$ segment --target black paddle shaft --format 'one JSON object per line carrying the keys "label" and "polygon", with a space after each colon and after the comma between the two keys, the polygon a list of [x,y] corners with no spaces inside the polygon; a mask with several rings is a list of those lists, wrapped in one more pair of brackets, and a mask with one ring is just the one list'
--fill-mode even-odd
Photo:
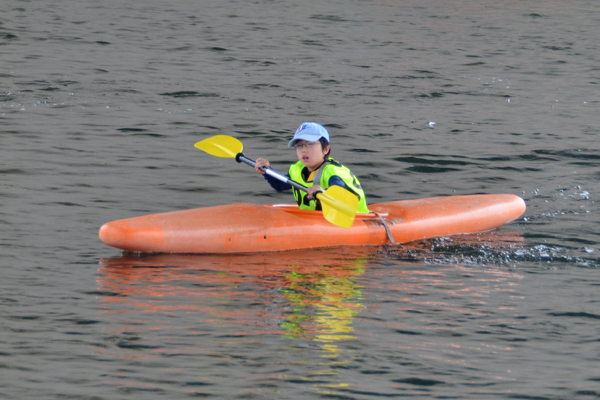
{"label": "black paddle shaft", "polygon": [[[306,192],[308,188],[292,180],[270,168],[261,168],[261,171],[270,176],[278,180],[291,185],[296,188],[305,192]],[[235,158],[238,163],[245,163],[255,168],[256,163],[255,161],[247,157],[242,153],[238,153]]]}

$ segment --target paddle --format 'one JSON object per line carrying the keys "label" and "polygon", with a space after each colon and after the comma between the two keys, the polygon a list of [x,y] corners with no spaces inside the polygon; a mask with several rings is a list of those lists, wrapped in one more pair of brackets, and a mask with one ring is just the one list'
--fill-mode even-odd
{"label": "paddle", "polygon": [[[332,186],[324,192],[320,192],[316,194],[316,198],[320,200],[324,217],[328,221],[334,225],[346,228],[350,228],[353,224],[357,210],[358,204],[358,200],[357,196],[345,189],[339,186]],[[242,162],[254,167],[256,162],[248,158],[242,153],[243,145],[239,140],[233,137],[225,135],[217,135],[201,141],[195,144],[195,147],[211,155],[224,158],[235,158],[238,163]],[[306,187],[278,173],[274,170],[270,168],[260,168],[266,174],[278,180],[289,184],[298,189],[307,192]]]}

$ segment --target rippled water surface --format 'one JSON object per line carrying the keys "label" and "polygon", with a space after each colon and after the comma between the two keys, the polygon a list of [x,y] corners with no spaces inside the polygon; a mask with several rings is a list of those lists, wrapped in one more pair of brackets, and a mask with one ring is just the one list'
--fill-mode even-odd
{"label": "rippled water surface", "polygon": [[[383,397],[482,399],[583,399],[600,397],[599,347],[600,337],[598,198],[600,187],[599,159],[600,5],[595,1],[494,2],[490,1],[267,1],[79,2],[63,0],[54,2],[18,1],[0,3],[0,249],[0,397],[4,399],[305,398],[363,399]],[[299,122],[313,119],[329,127],[334,155],[359,175],[371,202],[478,193],[511,193],[524,197],[528,207],[524,216],[492,233],[436,239],[387,248],[349,248],[232,256],[146,255],[123,254],[99,242],[97,229],[106,221],[146,214],[240,202],[291,202],[291,194],[277,194],[247,166],[207,155],[193,148],[193,143],[219,133],[239,137],[249,158],[266,157],[281,172],[296,158],[285,146]]]}

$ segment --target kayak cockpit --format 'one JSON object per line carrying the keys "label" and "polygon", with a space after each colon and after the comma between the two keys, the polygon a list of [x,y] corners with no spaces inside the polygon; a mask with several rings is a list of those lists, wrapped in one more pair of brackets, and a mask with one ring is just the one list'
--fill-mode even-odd
{"label": "kayak cockpit", "polygon": [[[265,207],[273,208],[282,211],[295,215],[306,218],[314,218],[323,219],[323,213],[320,211],[303,210],[299,208],[297,204],[272,204],[268,205],[265,205]],[[357,213],[355,219],[356,220],[363,220],[380,219],[380,217],[374,213]],[[379,213],[380,216],[384,218],[388,217],[389,213]]]}

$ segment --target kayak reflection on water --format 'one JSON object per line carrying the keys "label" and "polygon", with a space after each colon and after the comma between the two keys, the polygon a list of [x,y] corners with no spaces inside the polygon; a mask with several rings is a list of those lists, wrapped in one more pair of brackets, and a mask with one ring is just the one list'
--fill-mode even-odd
{"label": "kayak reflection on water", "polygon": [[[490,233],[457,237],[446,240],[424,241],[403,246],[375,247],[348,247],[240,255],[149,255],[129,254],[101,260],[97,281],[106,326],[103,330],[103,345],[96,348],[104,358],[135,359],[161,363],[169,357],[177,357],[177,365],[184,368],[218,371],[233,362],[272,364],[275,375],[264,377],[264,367],[258,380],[293,379],[300,382],[314,382],[314,389],[324,394],[335,394],[338,389],[351,385],[341,371],[357,362],[356,348],[366,345],[373,332],[362,332],[365,323],[383,323],[379,312],[382,293],[403,307],[395,309],[400,315],[407,310],[423,310],[425,297],[408,295],[416,292],[431,293],[435,296],[442,270],[432,279],[430,270],[421,273],[423,262],[433,258],[452,263],[457,254],[445,254],[453,251],[503,254],[522,245],[522,235]],[[482,296],[481,291],[464,292],[463,282],[451,280],[460,289],[460,296]],[[412,347],[415,337],[401,337],[403,346]],[[420,323],[408,319],[412,314],[402,317],[402,324]],[[217,379],[213,373],[207,373],[203,379]],[[494,274],[502,272],[502,268],[489,270]],[[449,303],[448,315],[456,311]],[[317,377],[328,375],[326,381]],[[354,331],[359,323],[361,331]]]}
{"label": "kayak reflection on water", "polygon": [[195,330],[202,330],[204,323],[226,324],[232,333],[247,335],[278,334],[319,343],[330,353],[336,353],[335,340],[354,339],[352,324],[354,318],[364,306],[360,303],[362,287],[355,281],[365,270],[370,256],[376,253],[378,249],[358,247],[243,255],[147,255],[125,254],[119,257],[101,259],[98,280],[99,291],[110,295],[104,297],[106,311],[119,318],[127,314],[135,314],[139,317],[146,313],[171,315],[180,309],[196,321]]}
{"label": "kayak reflection on water", "polygon": [[[126,358],[139,357],[159,361],[162,356],[190,356],[198,362],[210,364],[220,357],[229,358],[258,343],[264,349],[259,358],[271,357],[280,359],[282,348],[287,352],[286,359],[293,361],[281,370],[299,379],[310,381],[313,374],[338,375],[340,365],[349,363],[354,357],[352,352],[343,351],[335,342],[354,339],[352,323],[364,306],[360,303],[362,287],[355,281],[368,267],[368,259],[378,251],[372,248],[341,248],[304,251],[227,256],[169,255],[126,255],[101,260],[98,278],[98,290],[103,295],[104,309],[114,322],[112,331],[104,333],[118,342],[115,356]],[[268,343],[272,334],[287,339],[272,348]],[[132,351],[121,344],[133,335],[137,338]],[[313,368],[296,368],[313,363],[311,353],[322,360]],[[340,377],[334,386],[345,387],[350,385]],[[329,391],[333,388],[316,385],[315,391]],[[154,345],[150,350],[144,349],[146,342]],[[110,348],[100,350],[111,352]]]}
{"label": "kayak reflection on water", "polygon": [[[433,260],[438,263],[476,262],[482,264],[495,263],[494,247],[498,248],[498,257],[502,263],[507,257],[506,249],[519,248],[524,244],[520,232],[496,232],[459,236],[447,240],[439,239],[417,242],[403,246],[375,247],[340,247],[296,251],[231,255],[125,254],[118,257],[102,259],[97,282],[108,313],[163,313],[173,315],[178,309],[193,315],[198,324],[220,320],[237,333],[241,327],[244,335],[261,334],[283,334],[290,338],[300,338],[317,342],[327,342],[352,338],[352,321],[362,308],[362,287],[358,280],[368,267],[386,257],[398,261],[417,262]],[[112,309],[121,305],[123,310]]]}

